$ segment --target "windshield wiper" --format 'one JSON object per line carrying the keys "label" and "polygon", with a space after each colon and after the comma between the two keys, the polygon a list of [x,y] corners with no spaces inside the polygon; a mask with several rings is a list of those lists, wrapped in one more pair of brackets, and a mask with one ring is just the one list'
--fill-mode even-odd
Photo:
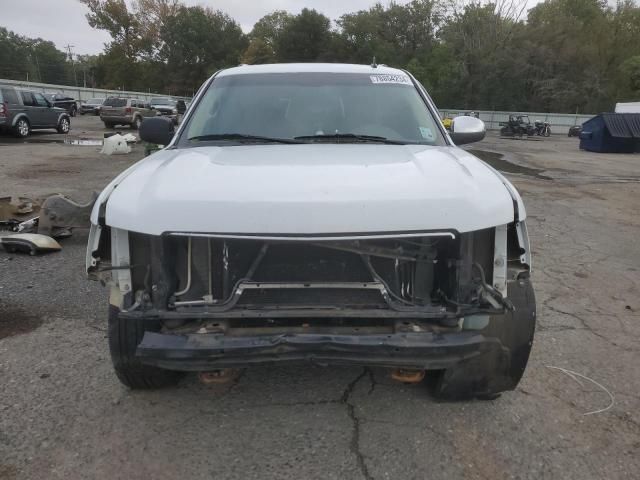
{"label": "windshield wiper", "polygon": [[300,144],[301,142],[295,139],[279,138],[246,134],[236,133],[225,133],[223,134],[212,134],[196,136],[189,138],[188,140],[206,141],[225,140],[247,141],[254,142],[283,143],[286,144]]}
{"label": "windshield wiper", "polygon": [[402,141],[387,139],[386,137],[370,135],[364,135],[349,133],[337,133],[335,134],[326,134],[302,136],[293,137],[296,140],[343,140],[361,142],[369,142],[399,145],[403,145],[407,143]]}

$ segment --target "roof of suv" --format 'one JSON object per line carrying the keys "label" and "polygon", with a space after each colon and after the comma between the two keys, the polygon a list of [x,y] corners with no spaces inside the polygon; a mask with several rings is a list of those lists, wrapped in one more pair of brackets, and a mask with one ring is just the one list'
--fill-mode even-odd
{"label": "roof of suv", "polygon": [[381,65],[374,67],[370,65],[346,64],[322,63],[289,63],[287,64],[243,65],[227,69],[220,72],[217,76],[222,76],[242,74],[277,73],[352,73],[375,74],[406,75],[402,70]]}

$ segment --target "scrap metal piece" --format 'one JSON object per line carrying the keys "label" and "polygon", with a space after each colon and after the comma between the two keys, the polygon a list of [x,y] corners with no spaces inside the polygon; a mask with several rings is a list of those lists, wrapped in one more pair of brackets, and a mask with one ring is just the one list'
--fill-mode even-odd
{"label": "scrap metal piece", "polygon": [[89,227],[90,223],[90,216],[92,209],[97,197],[97,193],[93,192],[92,198],[87,204],[80,204],[60,194],[53,195],[47,198],[42,205],[41,210],[38,227],[38,233],[48,235],[57,238],[69,236],[69,231],[75,228]]}
{"label": "scrap metal piece", "polygon": [[33,233],[37,232],[37,230],[39,223],[39,217],[34,217],[34,218],[21,222],[16,226],[14,231],[21,233]]}
{"label": "scrap metal piece", "polygon": [[58,242],[49,236],[39,234],[19,233],[6,236],[0,238],[0,243],[6,251],[10,253],[17,252],[24,252],[33,255],[55,251],[59,251],[62,248]]}
{"label": "scrap metal piece", "polygon": [[0,197],[0,220],[7,220],[15,217],[25,215],[36,212],[40,209],[38,202],[31,198],[27,197],[19,197],[15,198],[11,197]]}

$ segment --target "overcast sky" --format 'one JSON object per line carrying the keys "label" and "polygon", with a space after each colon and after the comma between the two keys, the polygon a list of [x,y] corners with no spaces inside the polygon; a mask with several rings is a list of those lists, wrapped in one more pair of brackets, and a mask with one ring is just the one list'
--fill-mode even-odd
{"label": "overcast sky", "polygon": [[[98,54],[103,48],[104,43],[111,39],[106,32],[92,29],[88,24],[85,17],[87,10],[78,0],[0,0],[0,25],[19,34],[31,37],[38,37],[52,41],[62,50],[68,44],[73,45],[73,52],[80,54]],[[316,9],[334,20],[344,13],[365,9],[376,3],[376,0],[183,0],[184,3],[191,5],[204,5],[224,11],[241,24],[244,31],[248,32],[256,21],[264,15],[274,10],[281,9],[296,13],[305,7]],[[396,0],[396,3],[404,4],[410,0]],[[527,0],[530,6],[540,0]],[[388,4],[389,0],[382,0],[382,4]]]}

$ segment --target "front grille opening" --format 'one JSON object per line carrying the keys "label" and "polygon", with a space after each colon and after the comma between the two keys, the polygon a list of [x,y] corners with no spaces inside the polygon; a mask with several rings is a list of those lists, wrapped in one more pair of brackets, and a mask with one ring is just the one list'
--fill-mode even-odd
{"label": "front grille opening", "polygon": [[243,312],[266,311],[282,316],[284,311],[304,312],[303,319],[313,310],[316,318],[339,316],[358,317],[358,311],[369,311],[374,318],[381,311],[392,311],[396,317],[410,317],[413,311],[420,317],[439,315],[477,301],[477,286],[472,267],[473,262],[480,264],[487,278],[492,278],[494,235],[493,228],[460,235],[452,235],[330,241],[309,239],[292,241],[216,238],[171,235],[156,237],[133,234],[130,241],[132,262],[138,267],[134,272],[134,290],[146,292],[155,308],[179,311],[200,311],[223,318],[243,318]]}

